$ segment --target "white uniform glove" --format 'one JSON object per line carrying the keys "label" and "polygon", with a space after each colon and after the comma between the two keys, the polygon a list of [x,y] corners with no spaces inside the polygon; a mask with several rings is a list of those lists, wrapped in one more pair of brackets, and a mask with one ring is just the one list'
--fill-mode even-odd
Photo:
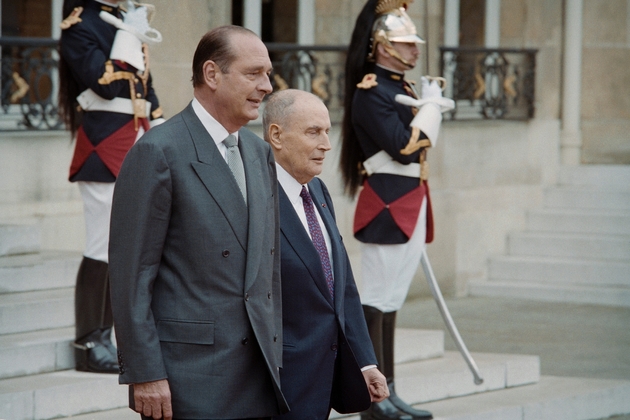
{"label": "white uniform glove", "polygon": [[147,42],[156,43],[161,42],[162,38],[160,33],[149,26],[147,9],[145,6],[135,7],[130,0],[128,3],[128,11],[123,14],[123,21],[106,12],[101,12],[100,17],[107,22],[113,25],[119,29],[116,34],[110,55],[111,59],[123,61],[131,65],[140,71],[145,71],[144,56],[142,49],[142,42]]}
{"label": "white uniform glove", "polygon": [[429,81],[429,79],[424,76],[421,79],[421,84],[422,88],[421,99],[425,99],[440,98],[442,97],[442,89],[436,80]]}
{"label": "white uniform glove", "polygon": [[409,126],[418,128],[427,136],[433,147],[436,145],[442,118],[440,105],[431,101],[435,100],[440,101],[442,98],[442,90],[439,84],[434,80],[430,82],[426,77],[421,77],[422,95],[421,100],[426,101],[421,107]]}

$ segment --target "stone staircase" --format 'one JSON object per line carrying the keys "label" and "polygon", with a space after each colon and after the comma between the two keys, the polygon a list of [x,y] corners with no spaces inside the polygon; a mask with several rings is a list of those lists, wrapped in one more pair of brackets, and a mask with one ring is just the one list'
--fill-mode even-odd
{"label": "stone staircase", "polygon": [[[36,231],[32,226],[0,226],[0,249],[4,250],[0,258],[0,419],[10,420],[68,418],[79,420],[118,419],[139,419],[138,415],[127,408],[127,387],[118,385],[116,375],[92,374],[75,371],[71,343],[73,336],[73,285],[81,254],[69,252],[41,252]],[[444,331],[397,329],[396,372],[398,393],[407,401],[433,411],[437,419],[462,420],[512,419],[561,420],[597,419],[616,414],[630,413],[630,382],[541,377],[539,356],[473,353],[484,379],[484,384],[475,385],[471,374],[459,353],[444,351]],[[332,413],[331,418],[359,419],[356,415],[348,416]]]}
{"label": "stone staircase", "polygon": [[71,343],[74,338],[74,283],[81,257],[80,253],[40,251],[40,235],[35,225],[0,225],[0,419],[12,420],[60,418],[82,413],[113,409],[126,406],[127,391],[118,385],[116,375],[104,375],[74,372],[74,358]]}
{"label": "stone staircase", "polygon": [[469,286],[469,294],[473,296],[501,296],[540,300],[582,303],[630,307],[630,166],[585,166],[562,168],[558,185],[545,191],[543,208],[528,213],[526,231],[512,233],[508,239],[507,255],[492,257],[489,262],[488,280],[471,282]]}

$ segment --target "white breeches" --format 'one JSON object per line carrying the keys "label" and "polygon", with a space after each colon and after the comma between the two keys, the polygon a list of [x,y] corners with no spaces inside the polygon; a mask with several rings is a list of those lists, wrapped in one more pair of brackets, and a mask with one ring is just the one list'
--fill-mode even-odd
{"label": "white breeches", "polygon": [[79,181],[78,184],[84,205],[84,213],[86,229],[86,247],[83,255],[89,258],[107,263],[108,261],[108,247],[110,220],[113,194],[115,183],[89,182]]}
{"label": "white breeches", "polygon": [[427,200],[424,196],[417,224],[409,241],[403,244],[371,244],[361,243],[362,257],[362,283],[360,295],[362,304],[374,307],[383,312],[391,312],[399,310],[403,305],[411,283],[419,265],[422,251],[426,245],[426,222]]}

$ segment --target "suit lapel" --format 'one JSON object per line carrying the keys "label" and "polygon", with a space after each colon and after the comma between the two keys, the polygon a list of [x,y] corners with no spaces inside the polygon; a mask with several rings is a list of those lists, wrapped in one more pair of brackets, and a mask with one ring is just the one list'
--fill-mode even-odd
{"label": "suit lapel", "polygon": [[[265,232],[269,232],[265,227],[268,210],[267,206],[269,197],[270,186],[264,181],[269,179],[267,161],[263,160],[254,142],[261,141],[246,129],[240,129],[239,134],[239,149],[244,165],[247,189],[248,225],[247,260],[244,290],[248,290],[256,280],[265,241]],[[263,170],[268,171],[263,174]]]}
{"label": "suit lapel", "polygon": [[241,246],[245,251],[247,244],[247,230],[248,222],[247,207],[243,201],[237,184],[227,164],[219,152],[212,138],[194,112],[191,103],[181,112],[182,118],[188,129],[197,154],[198,161],[191,162],[193,168],[202,182],[221,210],[234,232]]}
{"label": "suit lapel", "polygon": [[340,235],[330,209],[330,205],[326,200],[324,193],[321,187],[321,181],[314,179],[308,184],[310,193],[314,204],[318,211],[330,236],[332,249],[331,252],[333,259],[334,286],[335,296],[335,305],[339,310],[343,303],[343,292],[345,289],[345,256],[343,246],[339,241]]}
{"label": "suit lapel", "polygon": [[322,294],[332,306],[332,299],[328,290],[324,273],[319,256],[309,236],[306,232],[302,223],[295,211],[291,202],[283,189],[279,186],[280,211],[281,229],[282,234],[291,245],[295,252],[309,272],[311,277]]}

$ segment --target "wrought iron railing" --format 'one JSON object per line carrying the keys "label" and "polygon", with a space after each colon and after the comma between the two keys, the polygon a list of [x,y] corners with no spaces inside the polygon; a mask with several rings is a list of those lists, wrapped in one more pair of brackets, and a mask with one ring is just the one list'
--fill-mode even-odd
{"label": "wrought iron railing", "polygon": [[[449,81],[445,95],[455,100],[457,107],[446,115],[446,119],[528,119],[534,116],[534,90],[536,49],[521,49],[448,48],[440,47],[442,75]],[[0,130],[64,129],[63,124],[59,118],[57,106],[58,74],[58,41],[47,38],[31,38],[1,37],[0,41],[1,53],[0,108]],[[328,107],[333,121],[340,121],[343,112],[344,70],[347,45],[329,45],[309,46],[279,43],[267,43],[274,68],[272,79],[274,90],[290,87],[310,91],[321,97]]]}
{"label": "wrought iron railing", "polygon": [[346,45],[315,45],[311,46],[283,43],[266,43],[273,65],[272,83],[274,91],[290,87],[309,91],[320,97],[328,107],[332,118],[334,122],[339,119],[343,109],[344,75],[344,69],[347,47]]}
{"label": "wrought iron railing", "polygon": [[533,118],[535,109],[534,95],[535,89],[536,49],[517,49],[457,48],[440,47],[441,55],[441,73],[448,80],[445,95],[455,100],[456,107],[453,111],[446,114],[446,118],[461,120],[466,119],[504,119],[525,120]]}
{"label": "wrought iron railing", "polygon": [[58,78],[58,41],[49,38],[0,37],[1,54],[0,103],[0,130],[41,130],[62,129],[63,125],[58,114],[57,102]]}

